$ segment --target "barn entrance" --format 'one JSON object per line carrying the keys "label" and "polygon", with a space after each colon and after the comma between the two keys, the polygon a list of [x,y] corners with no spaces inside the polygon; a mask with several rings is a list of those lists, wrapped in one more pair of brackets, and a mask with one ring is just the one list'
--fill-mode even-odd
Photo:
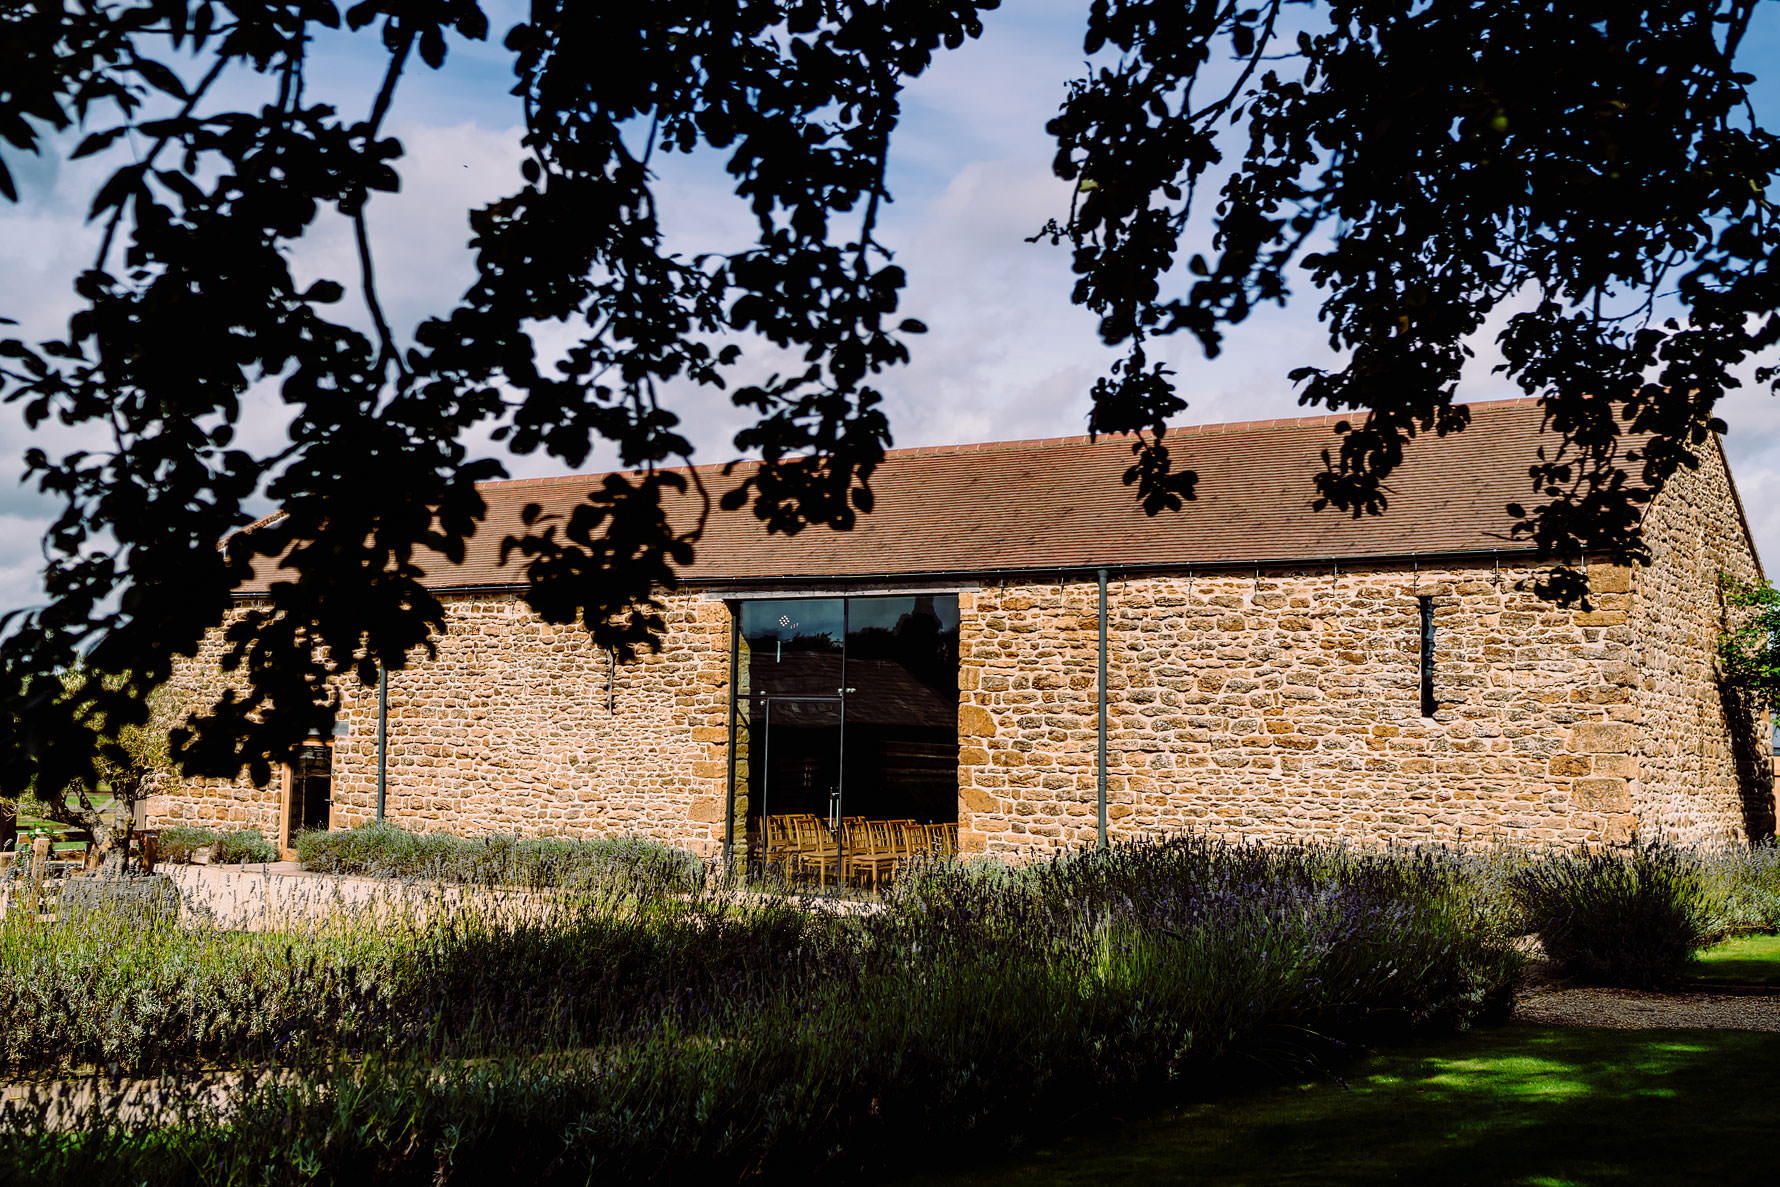
{"label": "barn entrance", "polygon": [[280,832],[279,847],[285,857],[294,857],[296,838],[304,831],[327,831],[331,822],[332,792],[332,743],[313,739],[299,750],[296,763],[286,768],[284,801]]}
{"label": "barn entrance", "polygon": [[957,821],[958,606],[955,594],[761,600],[741,603],[738,609],[736,790],[735,823],[745,834],[750,865],[824,880],[880,882],[913,852],[955,844]]}

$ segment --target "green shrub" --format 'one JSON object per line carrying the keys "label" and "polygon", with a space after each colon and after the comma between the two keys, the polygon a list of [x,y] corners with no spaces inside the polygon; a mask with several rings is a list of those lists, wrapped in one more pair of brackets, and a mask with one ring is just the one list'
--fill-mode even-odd
{"label": "green shrub", "polygon": [[624,889],[628,885],[688,892],[703,883],[703,865],[695,855],[644,838],[578,839],[492,837],[470,840],[443,833],[415,833],[387,821],[367,823],[346,831],[300,833],[294,845],[305,870],[393,878],[432,878],[483,885],[546,888]]}
{"label": "green shrub", "polygon": [[1647,989],[1678,982],[1694,954],[1717,937],[1721,909],[1707,882],[1704,863],[1698,855],[1666,845],[1654,844],[1622,851],[1599,850],[1546,857],[1522,870],[1513,880],[1514,890],[1548,955],[1562,974],[1601,984]]}
{"label": "green shrub", "polygon": [[217,838],[212,830],[189,826],[172,826],[157,830],[157,861],[176,864],[187,864],[191,862],[196,849],[214,845]]}
{"label": "green shrub", "polygon": [[[304,1179],[430,1184],[500,1175],[526,1182],[703,1182],[848,1176],[1040,1132],[1057,1119],[1257,1074],[1295,1073],[1359,1040],[1464,1024],[1499,1010],[1520,967],[1509,933],[1468,897],[1469,859],[1445,851],[1361,853],[1332,846],[1243,847],[1189,838],[1077,855],[1022,868],[933,866],[895,890],[878,912],[835,916],[803,902],[701,884],[688,893],[516,893],[429,883],[384,885],[389,907],[252,932],[162,925],[121,934],[91,921],[43,926],[24,913],[0,919],[0,1055],[14,1073],[86,1063],[139,1072],[198,1061],[281,1068],[253,1087],[250,1074],[219,1103],[198,1077],[184,1078],[191,1110],[154,1124],[112,1125],[102,1112],[48,1141],[25,1107],[0,1118],[0,1163],[35,1182],[265,1181],[264,1167],[300,1167]],[[474,844],[475,855],[503,869],[559,860],[562,844]]]}
{"label": "green shrub", "polygon": [[279,852],[256,827],[218,833],[212,844],[211,861],[215,864],[232,864],[272,862],[279,860]]}
{"label": "green shrub", "polygon": [[387,822],[373,821],[348,830],[303,832],[298,835],[294,845],[303,868],[316,872],[394,877],[411,877],[431,872],[448,859],[454,839],[443,835],[414,833]]}

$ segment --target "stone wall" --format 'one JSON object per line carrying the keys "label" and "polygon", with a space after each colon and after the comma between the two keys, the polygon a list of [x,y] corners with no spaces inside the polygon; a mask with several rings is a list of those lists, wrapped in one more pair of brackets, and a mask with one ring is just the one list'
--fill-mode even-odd
{"label": "stone wall", "polygon": [[1721,695],[1716,678],[1716,645],[1729,620],[1718,574],[1754,581],[1760,574],[1716,438],[1706,448],[1700,470],[1678,472],[1652,504],[1645,517],[1645,536],[1653,563],[1634,572],[1629,618],[1640,680],[1636,687],[1638,778],[1627,788],[1643,835],[1688,843],[1719,842],[1773,831],[1774,785],[1765,718],[1757,709]]}
{"label": "stone wall", "polygon": [[[1717,447],[1701,470],[1678,476],[1648,514],[1653,565],[1639,570],[1590,566],[1591,607],[1560,609],[1530,592],[1538,572],[1481,558],[1461,569],[1412,564],[1116,578],[1109,589],[1109,820],[1115,839],[1192,830],[1259,840],[1614,842],[1656,834],[1687,842],[1718,841],[1772,827],[1773,777],[1751,713],[1719,697],[1712,667],[1723,616],[1717,574],[1757,575]],[[667,596],[663,651],[614,668],[581,629],[543,624],[513,595],[447,595],[448,628],[433,659],[420,658],[390,678],[388,817],[406,826],[467,834],[645,835],[712,854],[725,834],[731,616],[726,603],[704,594]],[[966,852],[1026,854],[1086,845],[1096,837],[1097,598],[1093,580],[987,583],[961,593],[959,821]],[[351,827],[375,814],[377,690],[348,685],[334,750],[334,827]],[[157,821],[257,828],[279,838],[284,787],[197,780],[154,802]],[[207,704],[221,688],[219,632],[175,680],[187,704]],[[1420,712],[1420,598],[1433,600],[1436,713]],[[745,816],[746,754],[740,755],[738,821]]]}
{"label": "stone wall", "polygon": [[[1632,598],[1627,570],[1594,567],[1592,609],[1560,609],[1531,593],[1532,571],[1487,562],[1457,570],[1394,565],[1352,573],[1333,570],[1113,579],[1109,593],[1109,820],[1114,838],[1196,829],[1218,835],[1267,840],[1621,842],[1640,827],[1631,789],[1638,775],[1640,654],[1627,620]],[[1077,846],[1095,838],[1096,589],[1090,582],[994,585],[962,598],[960,833],[968,851],[1013,853]],[[1420,597],[1434,599],[1437,712],[1420,714]],[[1701,794],[1724,803],[1733,791],[1716,785]]]}
{"label": "stone wall", "polygon": [[[244,774],[234,780],[208,779],[174,779],[162,781],[146,805],[151,826],[188,825],[227,830],[254,828],[276,843],[280,835],[283,775],[275,774],[269,786],[257,786]],[[227,626],[252,603],[245,603],[224,621],[224,625],[207,633],[196,656],[178,661],[164,693],[172,721],[182,722],[188,713],[214,704],[232,683],[219,664],[227,648],[223,636]]]}
{"label": "stone wall", "polygon": [[[471,835],[649,836],[705,854],[722,846],[727,788],[728,682],[730,614],[725,604],[686,593],[666,597],[663,650],[615,666],[579,627],[545,624],[514,596],[446,596],[448,630],[437,642],[436,659],[417,654],[408,667],[389,675],[387,818],[406,827]],[[332,828],[349,828],[375,816],[377,691],[349,681],[342,686],[343,706],[334,746]],[[251,823],[277,838],[283,788],[189,780],[178,794],[166,797],[160,821],[204,824]],[[195,704],[217,687],[211,648],[178,677],[186,699]]]}

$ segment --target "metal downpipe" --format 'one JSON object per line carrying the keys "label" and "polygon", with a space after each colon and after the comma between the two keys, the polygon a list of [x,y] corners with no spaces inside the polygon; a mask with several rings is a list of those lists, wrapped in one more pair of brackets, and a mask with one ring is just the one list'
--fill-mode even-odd
{"label": "metal downpipe", "polygon": [[385,819],[387,784],[387,733],[388,711],[388,677],[386,665],[380,664],[378,678],[377,770],[376,820],[381,821]]}
{"label": "metal downpipe", "polygon": [[1108,784],[1107,763],[1108,703],[1107,685],[1108,593],[1108,570],[1102,567],[1098,572],[1098,667],[1097,688],[1098,710],[1097,739],[1097,814],[1098,846],[1103,849],[1108,848],[1107,788]]}
{"label": "metal downpipe", "polygon": [[733,874],[735,850],[735,821],[737,786],[737,753],[739,702],[739,671],[741,628],[741,615],[739,605],[730,602],[732,619],[730,644],[726,800],[723,868],[726,876]]}

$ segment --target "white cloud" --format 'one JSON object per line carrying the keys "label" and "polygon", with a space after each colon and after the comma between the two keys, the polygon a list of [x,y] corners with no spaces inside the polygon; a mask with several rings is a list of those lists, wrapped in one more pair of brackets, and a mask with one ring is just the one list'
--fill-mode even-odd
{"label": "white cloud", "polygon": [[[913,363],[881,380],[898,446],[1080,433],[1085,427],[1088,388],[1118,354],[1099,343],[1093,315],[1071,305],[1068,250],[1024,242],[1046,219],[1066,213],[1069,190],[1050,175],[1053,144],[1042,129],[1081,63],[1080,31],[1087,0],[1023,0],[986,15],[986,38],[945,56],[907,90],[889,181],[897,200],[885,210],[879,234],[911,277],[902,311],[927,322],[932,332],[912,339]],[[453,53],[457,73],[417,73],[405,83],[391,126],[407,147],[401,194],[377,196],[369,211],[382,298],[397,332],[405,336],[420,318],[447,310],[474,277],[465,212],[517,185],[519,156],[515,101],[508,95],[498,19],[492,45]],[[1155,343],[1151,354],[1174,367],[1193,422],[1288,416],[1303,412],[1285,375],[1293,366],[1332,361],[1310,291],[1302,291],[1286,312],[1267,306],[1230,332],[1222,357],[1208,361],[1184,334]],[[0,213],[0,312],[22,318],[28,338],[55,334],[73,306],[68,282],[91,255],[97,233],[82,221],[100,164],[44,165],[23,205]],[[719,154],[656,157],[664,226],[680,251],[734,250],[753,240],[753,216],[733,193]],[[1726,402],[1727,442],[1754,528],[1769,558],[1780,556],[1780,404],[1747,391]],[[46,505],[37,495],[11,487],[3,469],[28,441],[14,409],[0,410],[0,610],[31,601]],[[720,392],[678,386],[670,393],[702,460],[723,460],[746,417]],[[349,228],[330,215],[293,258],[302,279],[328,275],[355,290],[357,270]],[[1479,335],[1463,394],[1474,400],[1518,394],[1489,368],[1500,359],[1492,340],[1507,310]],[[282,439],[284,413],[275,391],[261,389],[252,395],[241,438],[251,448],[271,448]],[[317,89],[371,90],[361,63],[346,55],[315,76]],[[792,361],[752,344],[744,378],[757,378]],[[515,475],[560,473],[561,463],[537,456],[506,461]],[[569,331],[549,326],[539,333],[541,351],[561,348]],[[339,310],[364,326],[362,304],[353,290]],[[591,458],[590,468],[614,463],[609,449]]]}

